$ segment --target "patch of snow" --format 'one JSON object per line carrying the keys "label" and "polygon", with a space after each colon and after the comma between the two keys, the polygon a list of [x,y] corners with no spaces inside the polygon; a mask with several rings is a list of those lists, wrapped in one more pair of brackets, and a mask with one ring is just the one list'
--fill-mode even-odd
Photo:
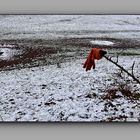
{"label": "patch of snow", "polygon": [[94,40],[89,42],[92,44],[99,45],[103,45],[110,46],[114,45],[114,42],[103,40]]}
{"label": "patch of snow", "polygon": [[15,45],[9,44],[0,44],[0,59],[3,60],[7,60],[12,59],[13,56],[17,55],[23,51],[21,50],[19,50],[15,49]]}
{"label": "patch of snow", "polygon": [[[21,52],[15,49],[10,48],[6,48],[2,47],[4,48],[0,48],[0,53],[1,51],[0,58],[2,60],[7,60],[12,59],[13,56],[19,54],[17,53]],[[10,47],[11,47],[11,46],[10,45]]]}
{"label": "patch of snow", "polygon": [[0,54],[0,59],[5,60],[10,59],[13,55],[14,52],[10,49],[8,48],[0,48],[0,52],[2,52],[1,56]]}
{"label": "patch of snow", "polygon": [[122,93],[119,91],[118,92],[117,90],[116,95],[123,97]]}
{"label": "patch of snow", "polygon": [[14,48],[15,46],[16,45],[8,44],[0,44],[0,48]]}

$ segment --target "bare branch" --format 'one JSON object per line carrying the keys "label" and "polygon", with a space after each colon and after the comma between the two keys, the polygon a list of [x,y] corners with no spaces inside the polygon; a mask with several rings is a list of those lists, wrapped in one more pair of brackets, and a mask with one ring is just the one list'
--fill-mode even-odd
{"label": "bare branch", "polygon": [[110,59],[114,58],[112,57],[114,56],[110,56]]}
{"label": "bare branch", "polygon": [[[105,58],[109,61],[116,65],[118,67],[123,71],[128,74],[132,79],[133,77],[133,80],[140,84],[140,82],[134,75],[129,72],[127,71],[129,70],[127,70],[123,67],[114,61],[109,58],[110,57],[104,56],[104,58]],[[133,63],[133,67],[134,69],[134,64],[136,63]]]}
{"label": "bare branch", "polygon": [[134,70],[135,60],[132,65],[132,74],[134,77]]}

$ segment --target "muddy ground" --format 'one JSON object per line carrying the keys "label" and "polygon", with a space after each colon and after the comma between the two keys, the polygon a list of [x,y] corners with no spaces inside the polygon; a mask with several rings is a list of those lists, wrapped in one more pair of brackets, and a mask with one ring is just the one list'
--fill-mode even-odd
{"label": "muddy ground", "polygon": [[[0,40],[1,48],[9,48],[5,45],[12,45],[14,46],[9,49],[13,50],[13,49],[17,51],[18,53],[13,54],[13,56],[8,59],[4,59],[4,60],[0,58],[0,70],[5,70],[20,69],[30,67],[34,67],[53,64],[57,64],[59,66],[60,63],[62,63],[76,59],[82,58],[86,58],[87,55],[91,48],[96,47],[103,48],[103,49],[108,51],[108,55],[113,55],[117,53],[120,53],[120,55],[140,55],[140,41],[136,40],[126,39],[103,38],[59,38],[57,39],[49,40],[39,39],[35,39],[11,40]],[[89,42],[92,40],[104,40],[111,41],[115,44],[112,46],[104,46],[94,45]]]}

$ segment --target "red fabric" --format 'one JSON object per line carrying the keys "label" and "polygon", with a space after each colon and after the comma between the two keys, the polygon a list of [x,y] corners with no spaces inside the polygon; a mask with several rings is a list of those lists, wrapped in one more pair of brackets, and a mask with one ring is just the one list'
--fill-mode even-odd
{"label": "red fabric", "polygon": [[85,62],[83,68],[86,68],[86,71],[91,70],[92,66],[93,68],[94,70],[95,68],[95,59],[99,60],[99,59],[103,58],[102,57],[99,52],[100,52],[101,49],[97,48],[93,48],[89,54],[86,61]]}

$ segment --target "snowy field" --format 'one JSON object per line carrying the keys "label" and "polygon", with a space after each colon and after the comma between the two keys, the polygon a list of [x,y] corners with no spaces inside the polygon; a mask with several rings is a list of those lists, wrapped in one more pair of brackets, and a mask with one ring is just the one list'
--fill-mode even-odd
{"label": "snowy field", "polygon": [[139,38],[140,32],[140,15],[93,15],[50,15],[15,15],[1,15],[0,18],[0,38],[3,39],[11,39],[32,38],[30,39],[37,38],[35,39],[42,38],[49,39],[61,37],[103,37],[124,38]]}
{"label": "snowy field", "polygon": [[[111,55],[116,56],[116,53],[123,49],[123,53],[119,57],[118,63],[130,72],[131,72],[133,62],[135,61],[134,73],[138,80],[140,77],[140,19],[140,15],[113,15],[47,15],[0,15],[0,52],[3,52],[0,55],[0,121],[11,122],[21,121],[28,122],[36,121],[43,122],[57,122],[62,121],[67,122],[93,122],[116,121],[125,121],[129,122],[136,121],[140,121],[140,84],[139,84],[126,74],[121,72],[116,66],[104,58],[96,62],[96,69],[86,72],[83,68],[83,64],[89,51],[92,47],[100,47],[108,51],[108,56]],[[111,59],[115,60],[117,58],[114,57]]]}
{"label": "snowy field", "polygon": [[[111,88],[115,88],[113,81],[114,71],[117,71],[115,66],[106,60],[104,59],[100,60],[97,64],[96,70],[92,70],[88,72],[85,72],[82,67],[82,62],[85,61],[80,59],[73,62],[68,62],[60,66],[62,67],[58,69],[56,65],[47,66],[32,68],[28,68],[20,70],[16,70],[3,72],[0,73],[1,95],[0,105],[1,111],[1,118],[4,121],[101,121],[113,118],[116,118],[113,120],[132,121],[139,121],[140,111],[140,100],[131,101],[131,99],[127,98],[118,90],[115,95],[120,95],[113,99],[104,99],[103,96],[107,94],[107,89]],[[129,88],[138,93],[140,89],[140,85],[135,84],[131,84],[127,85]],[[135,57],[128,58],[125,62],[124,59],[120,59],[120,63],[125,65],[127,63],[131,60],[136,59]],[[136,70],[137,75],[139,75],[140,64]],[[140,58],[138,58],[136,63],[140,63]],[[125,66],[129,69],[129,65]],[[113,84],[113,87],[110,85]],[[106,62],[106,66],[104,65]]]}

